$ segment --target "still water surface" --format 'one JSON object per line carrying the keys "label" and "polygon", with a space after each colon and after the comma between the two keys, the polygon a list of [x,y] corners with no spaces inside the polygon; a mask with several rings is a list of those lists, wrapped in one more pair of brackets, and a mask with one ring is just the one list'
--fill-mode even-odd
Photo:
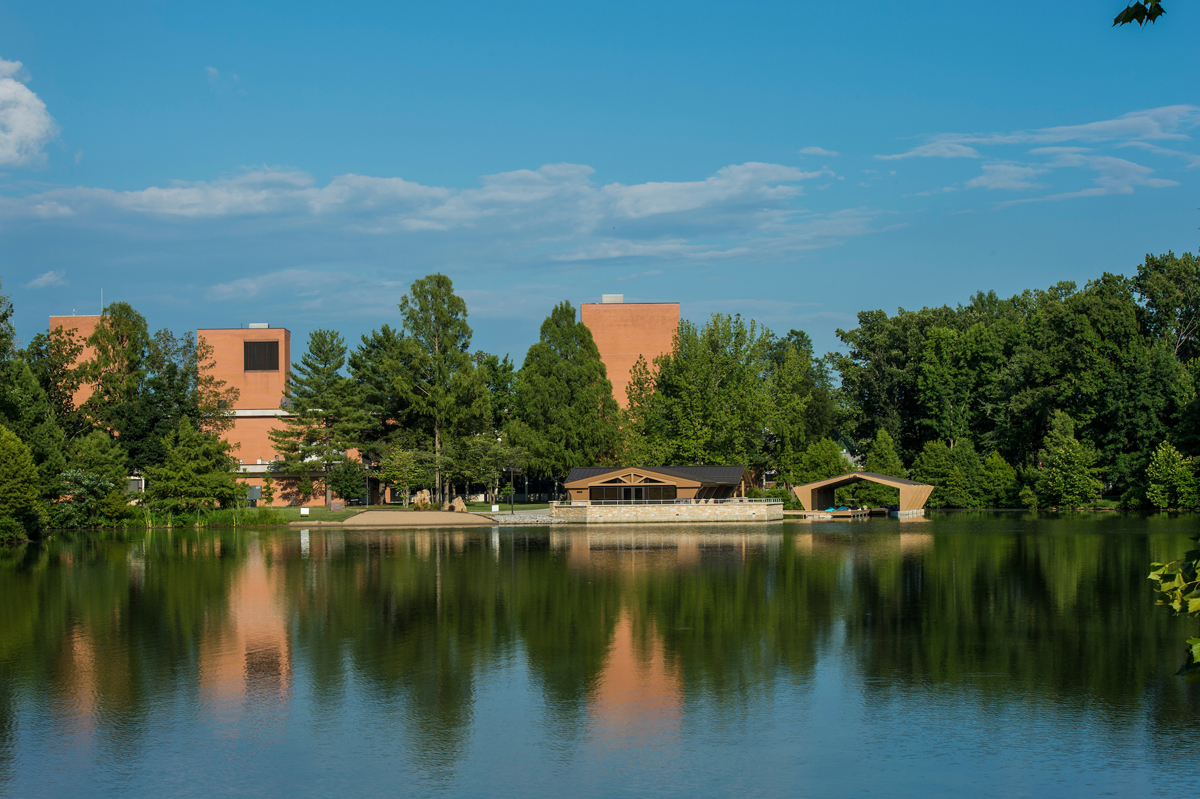
{"label": "still water surface", "polygon": [[62,538],[6,554],[0,566],[0,795],[16,797],[369,796],[507,797],[710,796],[1178,796],[1198,789],[1200,691],[1172,675],[1196,626],[1153,606],[1147,564],[1185,552],[1195,517],[940,514],[928,520],[674,528],[512,528],[420,531],[278,530],[138,533],[101,540]]}

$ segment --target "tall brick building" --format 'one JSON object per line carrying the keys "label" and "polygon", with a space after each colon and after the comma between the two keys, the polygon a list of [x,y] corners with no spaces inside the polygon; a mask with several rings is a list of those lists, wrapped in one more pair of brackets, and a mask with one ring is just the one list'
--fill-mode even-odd
{"label": "tall brick building", "polygon": [[[95,315],[73,316],[50,316],[48,329],[52,331],[60,327],[66,332],[73,333],[84,346],[76,360],[75,365],[92,360],[95,354],[94,348],[88,346],[86,342],[100,322],[101,316]],[[75,392],[73,400],[76,408],[80,407],[86,400],[90,398],[93,390],[90,385],[81,384]]]}
{"label": "tall brick building", "polygon": [[[276,454],[268,435],[269,430],[278,426],[278,418],[287,414],[280,406],[291,362],[290,333],[286,328],[272,328],[264,323],[252,323],[247,328],[227,329],[202,329],[197,331],[197,339],[202,339],[213,348],[212,376],[239,390],[240,396],[233,409],[234,425],[224,438],[238,445],[233,455],[241,461],[245,480],[251,486],[261,486],[263,477]],[[287,504],[282,497],[277,495],[275,504]]]}
{"label": "tall brick building", "polygon": [[623,295],[603,295],[602,303],[581,303],[581,320],[591,332],[605,366],[618,405],[623,408],[627,405],[626,389],[631,371],[640,355],[650,364],[657,355],[670,351],[680,318],[680,303],[625,303]]}

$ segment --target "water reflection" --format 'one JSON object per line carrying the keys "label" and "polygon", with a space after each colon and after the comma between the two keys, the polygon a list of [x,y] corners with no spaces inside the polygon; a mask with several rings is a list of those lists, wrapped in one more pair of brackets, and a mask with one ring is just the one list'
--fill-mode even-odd
{"label": "water reflection", "polygon": [[[379,788],[386,776],[421,792],[474,795],[503,773],[535,795],[570,789],[572,769],[602,781],[617,773],[684,789],[678,770],[689,764],[732,775],[763,727],[778,724],[777,737],[816,757],[808,779],[820,781],[857,764],[856,750],[833,748],[831,729],[898,746],[919,728],[934,742],[944,726],[959,724],[965,750],[985,752],[1002,729],[1038,730],[1078,760],[1083,729],[1138,768],[1171,770],[1195,747],[1200,694],[1172,676],[1189,624],[1153,608],[1145,566],[1189,547],[1187,521],[1136,517],[1073,519],[961,514],[916,523],[820,523],[698,532],[696,527],[525,530],[156,532],[97,540],[63,538],[7,554],[0,581],[0,785],[11,795],[120,792],[155,796],[173,787],[199,794],[198,767],[180,756],[194,746],[235,766],[205,784],[237,793],[287,783],[294,794]],[[950,770],[971,768],[960,752]]]}

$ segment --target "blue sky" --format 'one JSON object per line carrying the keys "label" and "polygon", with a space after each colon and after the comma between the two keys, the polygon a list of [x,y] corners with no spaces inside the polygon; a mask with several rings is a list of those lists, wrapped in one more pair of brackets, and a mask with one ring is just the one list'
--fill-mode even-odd
{"label": "blue sky", "polygon": [[1152,29],[1110,28],[1122,0],[1063,3],[633,3],[457,4],[243,3],[70,3],[0,2],[0,282],[16,306],[18,333],[27,341],[53,313],[97,313],[100,295],[133,303],[155,328],[190,329],[265,321],[303,336],[316,326],[337,328],[350,340],[398,317],[396,303],[414,279],[435,270],[449,274],[468,303],[477,348],[512,353],[518,363],[554,303],[597,301],[601,293],[624,293],[628,301],[680,301],[685,318],[740,312],[780,331],[804,328],[822,350],[836,347],[835,328],[852,327],[857,310],[961,303],[980,289],[1005,293],[1134,269],[1146,253],[1197,248],[1200,171],[1200,64],[1194,56],[1200,9],[1176,0]]}

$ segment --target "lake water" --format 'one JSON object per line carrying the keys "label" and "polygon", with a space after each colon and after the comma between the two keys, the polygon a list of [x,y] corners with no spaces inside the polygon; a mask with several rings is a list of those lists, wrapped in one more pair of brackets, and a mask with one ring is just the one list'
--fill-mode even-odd
{"label": "lake water", "polygon": [[924,520],[590,529],[570,527],[400,531],[301,530],[169,531],[69,539],[0,552],[0,795],[16,797],[370,796],[501,797],[1177,796],[1200,788],[1200,687],[1173,676],[1198,625],[1154,606],[1148,564],[1189,550],[1195,516],[944,514]]}

